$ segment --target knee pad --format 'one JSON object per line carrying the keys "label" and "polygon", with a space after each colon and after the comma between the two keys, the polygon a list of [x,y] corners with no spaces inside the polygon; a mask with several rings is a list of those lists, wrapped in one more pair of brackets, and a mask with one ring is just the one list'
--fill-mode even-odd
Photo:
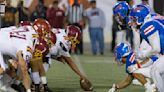
{"label": "knee pad", "polygon": [[40,83],[40,79],[39,72],[33,72],[32,75],[33,80],[34,84],[39,84]]}
{"label": "knee pad", "polygon": [[43,65],[45,72],[47,72],[50,66],[49,64],[45,63]]}

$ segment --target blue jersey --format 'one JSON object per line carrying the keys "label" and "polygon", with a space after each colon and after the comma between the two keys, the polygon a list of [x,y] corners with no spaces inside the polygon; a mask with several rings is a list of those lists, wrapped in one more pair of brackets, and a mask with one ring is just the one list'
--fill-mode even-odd
{"label": "blue jersey", "polygon": [[132,52],[127,56],[126,63],[126,68],[125,66],[126,70],[126,73],[130,74],[132,74],[128,72],[128,67],[137,63],[136,59],[135,61],[135,56],[134,52]]}
{"label": "blue jersey", "polygon": [[[128,67],[132,65],[137,64],[136,57],[135,58],[135,54],[136,53],[132,52],[127,56],[126,63],[126,74],[127,72],[130,76],[132,74],[128,72]],[[152,55],[151,57],[150,55],[150,59],[154,62],[156,62],[158,58],[156,55]]]}
{"label": "blue jersey", "polygon": [[151,20],[148,21],[141,26],[140,31],[141,37],[147,41],[149,44],[150,40],[149,42],[148,37],[155,33],[156,32],[160,33],[159,34],[160,44],[161,51],[159,52],[162,54],[164,54],[164,20],[163,16],[153,16]]}

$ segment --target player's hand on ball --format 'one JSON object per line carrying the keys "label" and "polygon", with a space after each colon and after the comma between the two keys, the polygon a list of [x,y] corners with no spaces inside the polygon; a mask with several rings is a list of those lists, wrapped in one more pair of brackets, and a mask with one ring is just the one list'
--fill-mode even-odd
{"label": "player's hand on ball", "polygon": [[87,79],[85,78],[81,78],[80,80],[80,84],[81,88],[85,91],[93,91],[93,87],[91,82]]}
{"label": "player's hand on ball", "polygon": [[116,84],[113,84],[112,88],[111,89],[110,88],[108,92],[115,92],[116,90]]}

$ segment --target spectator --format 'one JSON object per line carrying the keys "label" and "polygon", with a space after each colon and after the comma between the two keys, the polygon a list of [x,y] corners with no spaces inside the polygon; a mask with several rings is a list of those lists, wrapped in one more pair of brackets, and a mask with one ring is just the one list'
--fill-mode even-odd
{"label": "spectator", "polygon": [[[72,6],[69,6],[66,12],[67,20],[69,25],[73,25],[78,26],[81,30],[81,35],[82,33],[82,29],[84,26],[83,10],[83,5],[79,3],[78,4],[78,0],[74,0],[74,4],[73,2]],[[78,43],[76,50],[75,48],[75,53],[78,53],[78,49],[81,55],[82,53],[83,55],[83,40],[82,38],[79,44]]]}
{"label": "spectator", "polygon": [[89,25],[89,32],[91,41],[92,51],[93,55],[96,55],[97,53],[97,41],[99,45],[99,51],[102,56],[104,53],[104,39],[103,28],[104,28],[106,23],[105,18],[104,12],[99,8],[96,7],[96,2],[97,1],[93,0],[91,1],[90,2],[91,8],[87,9],[84,14],[88,19]]}
{"label": "spectator", "polygon": [[22,21],[28,21],[28,12],[27,7],[26,9],[23,5],[23,1],[21,0],[18,5],[18,9],[17,7],[19,19],[19,23]]}
{"label": "spectator", "polygon": [[2,20],[3,22],[2,27],[6,27],[13,26],[16,24],[17,24],[16,18],[17,20],[18,16],[17,13],[16,15],[17,9],[11,6],[11,1],[10,0],[6,0],[5,14],[5,15]]}
{"label": "spectator", "polygon": [[33,21],[38,18],[41,18],[46,19],[46,9],[43,4],[44,3],[39,2],[38,7],[37,5],[36,9],[32,14],[30,18],[31,21]]}
{"label": "spectator", "polygon": [[59,8],[58,5],[58,0],[56,0],[53,2],[53,6],[47,10],[47,19],[52,27],[57,28],[63,28],[64,26],[65,15],[64,11]]}

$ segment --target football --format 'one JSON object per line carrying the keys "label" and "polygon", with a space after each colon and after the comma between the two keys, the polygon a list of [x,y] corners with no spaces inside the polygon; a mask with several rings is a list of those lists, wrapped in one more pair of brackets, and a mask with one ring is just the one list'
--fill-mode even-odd
{"label": "football", "polygon": [[89,80],[85,79],[80,79],[80,84],[81,88],[85,91],[93,91],[93,87],[91,82]]}

